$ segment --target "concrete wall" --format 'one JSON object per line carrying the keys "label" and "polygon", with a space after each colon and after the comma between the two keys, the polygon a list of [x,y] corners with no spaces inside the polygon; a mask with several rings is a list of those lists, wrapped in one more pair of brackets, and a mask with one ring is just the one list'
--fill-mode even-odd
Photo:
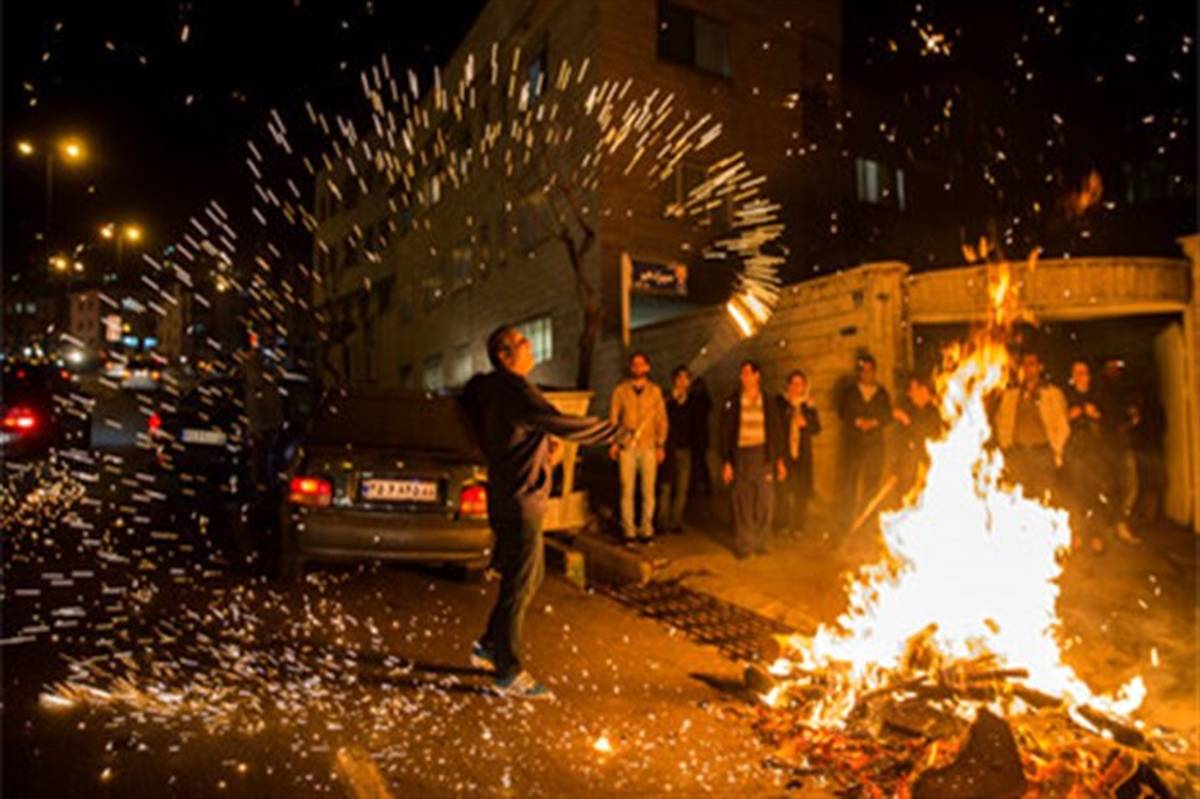
{"label": "concrete wall", "polygon": [[[1023,282],[1022,296],[1027,308],[1039,319],[1079,319],[1181,311],[1189,301],[1190,279],[1186,263],[1178,259],[1148,258],[1084,258],[1039,261],[1033,269],[1017,266],[1017,278]],[[983,318],[988,308],[986,266],[974,266],[923,273],[910,278],[908,286],[910,321],[914,323],[957,322]]]}
{"label": "concrete wall", "polygon": [[1189,399],[1188,432],[1190,439],[1192,478],[1192,530],[1200,535],[1200,477],[1200,234],[1193,234],[1178,239],[1181,248],[1190,261],[1190,288],[1187,307],[1184,316],[1184,327],[1185,341],[1189,351],[1186,360],[1186,373]]}

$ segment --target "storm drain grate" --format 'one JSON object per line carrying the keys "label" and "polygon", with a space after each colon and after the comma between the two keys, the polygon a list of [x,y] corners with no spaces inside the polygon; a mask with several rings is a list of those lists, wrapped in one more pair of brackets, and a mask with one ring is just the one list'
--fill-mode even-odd
{"label": "storm drain grate", "polygon": [[642,616],[654,619],[679,630],[698,643],[716,646],[724,656],[737,661],[754,662],[762,659],[765,642],[773,635],[794,632],[787,625],[712,596],[686,587],[677,579],[652,581],[646,584],[627,583],[622,585],[601,583],[595,585],[596,590],[635,610]]}

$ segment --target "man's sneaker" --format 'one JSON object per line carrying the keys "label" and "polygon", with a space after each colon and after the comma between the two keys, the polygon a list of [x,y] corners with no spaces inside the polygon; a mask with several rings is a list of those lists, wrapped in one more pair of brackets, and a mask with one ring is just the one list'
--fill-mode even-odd
{"label": "man's sneaker", "polygon": [[493,681],[493,688],[496,694],[502,696],[529,699],[553,699],[553,694],[549,688],[536,680],[527,671],[523,670],[515,674],[507,677],[496,677]]}
{"label": "man's sneaker", "polygon": [[470,657],[470,663],[473,668],[490,672],[494,672],[496,668],[495,658],[492,652],[485,647],[481,643],[477,642],[473,645]]}

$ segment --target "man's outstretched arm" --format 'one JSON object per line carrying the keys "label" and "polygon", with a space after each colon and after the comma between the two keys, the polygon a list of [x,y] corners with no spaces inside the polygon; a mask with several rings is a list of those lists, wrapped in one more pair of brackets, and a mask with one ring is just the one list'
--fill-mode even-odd
{"label": "man's outstretched arm", "polygon": [[523,406],[519,414],[520,423],[558,437],[587,446],[598,446],[617,442],[622,432],[622,428],[613,422],[593,417],[570,416],[561,412],[544,398],[531,389],[523,397]]}

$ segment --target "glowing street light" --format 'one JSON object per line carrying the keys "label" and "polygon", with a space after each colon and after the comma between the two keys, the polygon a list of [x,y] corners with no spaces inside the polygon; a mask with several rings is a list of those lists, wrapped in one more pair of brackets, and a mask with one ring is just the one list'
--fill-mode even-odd
{"label": "glowing street light", "polygon": [[70,261],[63,255],[57,254],[52,256],[48,260],[50,265],[56,272],[63,272],[67,271],[70,265]]}
{"label": "glowing street light", "polygon": [[79,138],[72,137],[61,140],[58,145],[59,152],[64,161],[73,162],[80,162],[86,158],[86,151],[83,143]]}
{"label": "glowing street light", "polygon": [[124,223],[119,226],[116,222],[107,222],[100,226],[98,231],[101,238],[107,241],[115,241],[117,254],[117,270],[119,274],[123,270],[124,250],[127,243],[135,246],[141,243],[145,236],[144,228],[136,223]]}
{"label": "glowing street light", "polygon": [[68,136],[52,142],[46,141],[36,143],[30,139],[21,139],[16,141],[16,148],[19,155],[24,158],[32,157],[41,152],[45,168],[45,229],[42,236],[48,243],[50,239],[53,217],[53,197],[54,167],[56,160],[68,165],[78,165],[87,160],[87,148],[84,140],[76,136]]}

